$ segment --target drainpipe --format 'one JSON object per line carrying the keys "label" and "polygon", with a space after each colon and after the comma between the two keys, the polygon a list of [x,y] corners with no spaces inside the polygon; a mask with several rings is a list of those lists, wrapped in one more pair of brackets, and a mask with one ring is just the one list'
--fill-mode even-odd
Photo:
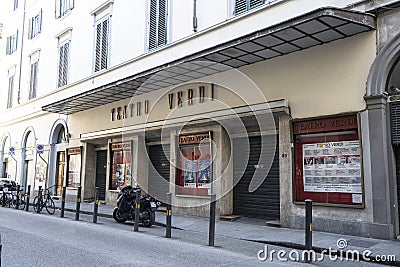
{"label": "drainpipe", "polygon": [[197,26],[198,28],[197,19],[197,2],[198,1],[194,0],[193,5],[193,31],[196,32],[197,32]]}
{"label": "drainpipe", "polygon": [[20,54],[19,73],[18,91],[17,98],[17,104],[20,104],[21,94],[21,79],[22,65],[23,51],[24,37],[25,31],[24,33],[25,25],[26,7],[26,0],[24,0],[23,13],[23,23],[21,37],[21,43]]}

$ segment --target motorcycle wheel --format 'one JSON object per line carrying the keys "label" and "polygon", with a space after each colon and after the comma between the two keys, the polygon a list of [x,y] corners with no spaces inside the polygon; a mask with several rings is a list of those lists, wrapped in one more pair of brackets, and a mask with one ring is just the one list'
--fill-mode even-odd
{"label": "motorcycle wheel", "polygon": [[143,216],[142,225],[145,227],[150,227],[154,224],[155,220],[155,214],[150,208],[146,208],[148,209],[144,210],[142,216]]}
{"label": "motorcycle wheel", "polygon": [[113,211],[113,217],[116,222],[120,223],[124,223],[126,220],[126,219],[119,216],[118,211],[118,207],[115,207]]}

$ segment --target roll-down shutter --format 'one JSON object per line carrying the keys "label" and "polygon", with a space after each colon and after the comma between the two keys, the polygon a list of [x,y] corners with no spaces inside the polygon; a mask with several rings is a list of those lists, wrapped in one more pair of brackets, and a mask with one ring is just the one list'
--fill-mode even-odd
{"label": "roll-down shutter", "polygon": [[149,166],[149,175],[148,177],[149,193],[157,198],[161,199],[165,199],[166,195],[169,191],[170,171],[170,163],[166,155],[169,155],[170,151],[170,145],[154,145],[148,147],[148,151],[151,163]]}
{"label": "roll-down shutter", "polygon": [[[234,170],[235,180],[240,179],[240,180],[234,188],[234,214],[271,220],[279,220],[280,216],[280,202],[279,179],[279,157],[278,144],[276,144],[276,151],[272,166],[265,180],[256,191],[250,193],[248,189],[256,167],[263,163],[258,163],[261,149],[261,139],[258,135],[254,137],[249,137],[250,153],[247,165],[244,161],[245,156],[242,151],[238,151],[238,142],[243,142],[240,139],[234,140],[233,146],[234,158]],[[246,166],[245,172],[241,178],[239,177],[240,173],[244,166]],[[262,149],[272,149],[268,145]]]}

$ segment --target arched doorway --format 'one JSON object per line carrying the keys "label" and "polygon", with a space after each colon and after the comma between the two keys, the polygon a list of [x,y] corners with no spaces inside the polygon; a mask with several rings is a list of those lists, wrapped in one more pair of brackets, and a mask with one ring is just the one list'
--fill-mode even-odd
{"label": "arched doorway", "polygon": [[400,69],[399,61],[400,59],[400,32],[390,40],[379,52],[371,68],[368,78],[365,99],[367,105],[367,109],[362,116],[362,128],[364,137],[369,142],[363,142],[363,153],[365,157],[371,159],[364,174],[364,178],[369,176],[371,185],[372,197],[371,206],[373,213],[373,222],[377,225],[383,225],[382,230],[388,234],[383,238],[393,238],[400,235],[400,212],[399,208],[400,202],[400,142],[396,144],[395,125],[400,125],[400,115],[397,122],[393,120],[396,116],[394,107],[399,106],[398,110],[400,111],[400,102],[395,99],[400,100]]}
{"label": "arched doorway", "polygon": [[9,136],[9,133],[2,138],[0,154],[0,177],[5,178],[11,178],[9,168],[9,149],[11,145],[11,140]]}
{"label": "arched doorway", "polygon": [[29,184],[30,186],[35,189],[35,175],[36,153],[36,139],[35,134],[33,128],[30,127],[25,131],[22,142],[22,173],[21,185],[25,188],[27,188]]}
{"label": "arched doorway", "polygon": [[64,119],[59,119],[54,123],[51,131],[49,140],[50,146],[49,176],[50,180],[49,185],[55,185],[54,194],[60,196],[62,193],[62,188],[65,184],[66,149],[68,142],[69,135],[67,125]]}

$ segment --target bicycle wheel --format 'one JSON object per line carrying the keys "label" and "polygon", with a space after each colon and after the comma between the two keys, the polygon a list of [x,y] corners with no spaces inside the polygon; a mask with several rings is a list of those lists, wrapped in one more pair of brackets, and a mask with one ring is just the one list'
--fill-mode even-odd
{"label": "bicycle wheel", "polygon": [[17,203],[16,198],[16,196],[12,195],[11,195],[9,200],[10,206],[11,208],[15,208]]}
{"label": "bicycle wheel", "polygon": [[48,198],[47,200],[46,198],[45,205],[47,211],[50,215],[54,214],[55,210],[55,205],[54,201],[50,198]]}
{"label": "bicycle wheel", "polygon": [[38,200],[40,199],[36,196],[34,199],[33,204],[34,211],[37,213],[41,213],[40,212],[42,208],[41,203],[42,202]]}
{"label": "bicycle wheel", "polygon": [[19,209],[24,210],[25,210],[26,204],[25,196],[21,195],[19,201]]}

